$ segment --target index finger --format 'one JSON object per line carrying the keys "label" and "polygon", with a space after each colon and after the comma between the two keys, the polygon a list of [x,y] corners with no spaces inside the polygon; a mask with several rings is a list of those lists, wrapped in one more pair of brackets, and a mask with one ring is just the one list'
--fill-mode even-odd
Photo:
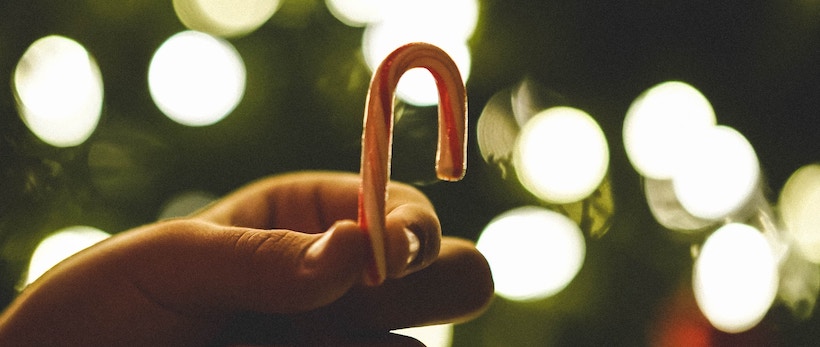
{"label": "index finger", "polygon": [[[357,219],[358,199],[361,182],[360,175],[353,173],[312,171],[284,174],[265,178],[244,186],[196,214],[195,218],[210,221],[218,224],[263,229],[287,229],[307,233],[322,233],[339,220],[353,220]],[[434,260],[438,253],[441,235],[440,225],[432,204],[424,194],[411,186],[396,182],[389,182],[387,188],[385,243],[388,276],[399,277],[422,268]]]}

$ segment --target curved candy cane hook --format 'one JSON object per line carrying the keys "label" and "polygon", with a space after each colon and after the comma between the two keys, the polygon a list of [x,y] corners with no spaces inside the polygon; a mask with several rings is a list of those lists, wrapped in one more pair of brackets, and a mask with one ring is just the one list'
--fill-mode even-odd
{"label": "curved candy cane hook", "polygon": [[439,116],[438,148],[436,158],[436,169],[439,180],[456,181],[462,178],[466,170],[467,108],[466,93],[458,68],[449,56],[438,47],[425,43],[410,43],[397,49],[387,56],[374,73],[367,96],[362,143],[361,174],[362,178],[358,206],[358,222],[361,229],[367,233],[371,242],[372,259],[367,270],[366,282],[374,285],[382,283],[386,276],[386,259],[384,242],[386,187],[390,174],[390,163],[395,89],[401,76],[408,70],[419,67],[426,68],[435,78],[439,96],[438,112]]}

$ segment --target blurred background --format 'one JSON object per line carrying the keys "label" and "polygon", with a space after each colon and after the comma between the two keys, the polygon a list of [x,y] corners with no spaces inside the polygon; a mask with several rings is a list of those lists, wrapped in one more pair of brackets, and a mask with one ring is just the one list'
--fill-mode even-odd
{"label": "blurred background", "polygon": [[[446,49],[457,63],[466,82],[469,107],[468,169],[464,181],[440,184],[435,177],[436,93],[427,75],[408,72],[397,95],[392,178],[417,185],[436,205],[445,234],[476,240],[492,265],[499,295],[484,316],[468,323],[432,328],[440,340],[429,345],[478,346],[623,345],[810,345],[820,338],[814,306],[820,284],[818,244],[820,128],[820,2],[809,0],[726,3],[710,1],[522,1],[474,0],[416,1],[264,0],[250,1],[144,0],[14,1],[0,2],[0,77],[9,82],[0,84],[0,304],[7,305],[22,287],[57,260],[112,234],[167,217],[185,214],[248,182],[267,175],[303,170],[359,170],[364,103],[373,67],[391,50],[409,41],[427,41]],[[727,313],[708,305],[734,300]],[[728,265],[708,265],[711,259],[733,259]],[[713,294],[708,288],[735,288],[735,292]],[[709,275],[731,279],[730,284],[715,284]],[[652,158],[675,163],[653,165]]]}

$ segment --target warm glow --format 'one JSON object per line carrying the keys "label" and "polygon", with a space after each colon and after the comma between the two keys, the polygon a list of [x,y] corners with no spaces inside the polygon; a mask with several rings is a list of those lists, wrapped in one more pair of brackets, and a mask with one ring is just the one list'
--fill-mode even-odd
{"label": "warm glow", "polygon": [[96,128],[101,115],[103,99],[103,83],[100,71],[95,61],[82,45],[71,39],[60,36],[47,36],[36,41],[26,50],[18,63],[13,76],[14,91],[17,99],[20,115],[28,127],[38,138],[51,145],[59,147],[69,147],[79,145],[89,138]]}
{"label": "warm glow", "polygon": [[768,241],[758,230],[748,225],[732,223],[724,226],[713,233],[705,242],[696,260],[693,275],[693,287],[698,306],[710,322],[717,328],[725,332],[736,333],[750,329],[760,322],[771,306],[777,293],[779,279],[776,258]]}
{"label": "warm glow", "polygon": [[655,180],[650,178],[646,178],[643,183],[643,189],[648,207],[654,218],[657,222],[666,228],[674,231],[689,232],[703,231],[707,228],[713,226],[717,222],[707,220],[694,216],[683,207],[675,194],[673,185],[671,180]]}
{"label": "warm glow", "polygon": [[[434,44],[446,52],[457,65],[463,81],[467,81],[471,67],[471,56],[466,42],[454,40],[445,41],[439,40],[428,40],[421,37],[416,37],[417,33],[411,29],[393,26],[387,23],[369,26],[364,35],[363,47],[366,61],[372,71],[386,58],[389,53],[404,44],[412,42],[426,42]],[[401,78],[396,90],[397,97],[410,104],[418,106],[430,106],[438,103],[438,94],[435,80],[429,72],[421,67],[407,71]]]}
{"label": "warm glow", "polygon": [[482,232],[477,242],[477,248],[483,253],[490,265],[497,294],[508,299],[519,301],[537,300],[551,296],[561,291],[569,284],[579,271],[584,261],[586,251],[584,238],[578,225],[564,215],[538,207],[522,207],[503,213],[491,221]]}
{"label": "warm glow", "polygon": [[87,226],[72,226],[58,231],[42,240],[36,248],[31,258],[26,279],[26,285],[33,282],[43,274],[57,264],[72,255],[97,243],[109,237],[110,235],[98,229]]}
{"label": "warm glow", "polygon": [[[404,2],[395,1],[384,5],[382,20],[368,25],[363,35],[362,50],[367,64],[371,70],[375,69],[390,52],[405,44],[413,42],[426,42],[437,46],[447,52],[457,65],[464,81],[468,80],[471,67],[471,57],[467,41],[474,31],[478,17],[478,3],[474,0],[443,1],[425,0],[424,1]],[[406,73],[400,81],[397,90],[397,96],[406,102],[419,106],[435,105],[439,100],[434,79],[428,72],[421,69],[414,69]]]}
{"label": "warm glow", "polygon": [[792,240],[794,245],[801,255],[814,263],[820,263],[820,165],[812,164],[803,167],[794,172],[784,185],[779,200],[779,209],[786,232]]}
{"label": "warm glow", "polygon": [[241,100],[245,91],[246,73],[244,64],[239,54],[228,42],[200,32],[192,31],[185,31],[172,36],[160,46],[151,60],[148,79],[151,95],[161,111],[176,122],[191,126],[202,126],[214,124],[230,114]]}
{"label": "warm glow", "polygon": [[514,154],[514,164],[520,181],[527,189],[540,198],[551,203],[569,203],[579,201],[590,195],[600,184],[607,172],[609,161],[609,151],[605,136],[596,121],[586,113],[580,110],[568,107],[553,107],[538,113],[526,123],[521,130]]}
{"label": "warm glow", "polygon": [[682,150],[698,141],[694,134],[716,124],[716,117],[709,101],[695,88],[685,83],[672,81],[659,84],[646,91],[633,102],[626,114],[623,129],[624,146],[632,164],[641,175],[660,180],[669,179],[678,165],[677,161]]}
{"label": "warm glow", "polygon": [[754,150],[744,136],[732,128],[724,126],[714,126],[696,134],[697,141],[691,142],[685,152],[680,155],[680,165],[673,177],[673,184],[675,193],[683,207],[694,216],[709,220],[719,220],[743,208],[754,194],[757,188],[760,173],[758,160]]}
{"label": "warm glow", "polygon": [[349,26],[357,27],[361,27],[371,23],[375,23],[382,20],[387,6],[391,4],[389,1],[379,0],[325,0],[326,5],[332,14],[339,20]]}
{"label": "warm glow", "polygon": [[164,205],[158,217],[159,220],[187,216],[203,208],[218,199],[215,195],[209,193],[198,191],[189,191],[178,194],[167,201]]}
{"label": "warm glow", "polygon": [[280,0],[174,0],[173,5],[179,19],[190,29],[204,32],[223,37],[234,37],[247,34],[255,30],[269,20],[280,6]]}
{"label": "warm glow", "polygon": [[427,347],[448,347],[452,345],[453,333],[454,324],[439,324],[441,325],[424,326],[400,329],[392,331],[394,333],[407,336],[412,337],[421,342]]}

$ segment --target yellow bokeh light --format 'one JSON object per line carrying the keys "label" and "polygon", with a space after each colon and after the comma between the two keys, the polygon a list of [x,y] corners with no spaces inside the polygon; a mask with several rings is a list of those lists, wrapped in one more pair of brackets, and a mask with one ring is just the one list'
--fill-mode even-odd
{"label": "yellow bokeh light", "polygon": [[452,344],[454,325],[452,324],[440,324],[436,325],[424,326],[400,329],[392,331],[394,333],[411,337],[417,340],[427,347],[450,347]]}
{"label": "yellow bokeh light", "polygon": [[758,188],[760,171],[757,157],[751,145],[742,134],[727,126],[714,126],[696,134],[697,141],[693,142],[680,156],[680,166],[672,177],[675,194],[683,207],[694,216],[708,220],[719,220],[742,209],[752,198]]}
{"label": "yellow bokeh light", "polygon": [[[464,82],[468,80],[471,67],[471,56],[467,43],[475,28],[478,18],[478,3],[474,0],[465,0],[442,2],[427,0],[419,2],[405,2],[395,1],[384,4],[382,20],[367,25],[362,40],[362,49],[367,65],[372,70],[376,68],[390,52],[405,44],[413,42],[426,42],[437,46],[449,54],[458,67]],[[406,102],[419,106],[427,106],[437,104],[438,96],[434,79],[424,69],[412,69],[402,77],[397,88],[397,96]]]}
{"label": "yellow bokeh light", "polygon": [[173,0],[173,6],[180,21],[190,29],[208,33],[213,35],[225,37],[235,37],[245,35],[257,29],[271,18],[280,6],[280,0]]}
{"label": "yellow bokeh light", "polygon": [[361,27],[371,23],[375,23],[382,20],[387,6],[391,2],[382,0],[326,0],[325,3],[332,14],[339,20],[349,26],[357,27]]}
{"label": "yellow bokeh light", "polygon": [[479,5],[478,0],[450,0],[446,1],[430,0],[405,1],[401,0],[389,0],[384,8],[383,21],[415,28],[419,34],[429,37],[447,37],[460,40],[466,40],[471,37],[478,23]]}
{"label": "yellow bokeh light", "polygon": [[18,63],[13,76],[14,90],[20,115],[28,127],[38,138],[51,145],[59,147],[69,147],[79,145],[89,138],[96,128],[101,114],[103,101],[103,83],[101,73],[95,61],[82,45],[71,39],[61,36],[52,35],[37,40],[27,49]]}
{"label": "yellow bokeh light", "polygon": [[661,180],[670,178],[678,165],[677,160],[681,151],[691,143],[697,141],[694,134],[704,128],[716,125],[716,118],[710,102],[697,89],[683,82],[672,81],[662,83],[651,88],[639,96],[632,104],[626,114],[623,129],[623,140],[626,151],[633,166],[643,176]]}
{"label": "yellow bokeh light", "polygon": [[490,264],[497,294],[510,300],[523,301],[537,300],[551,296],[563,290],[574,278],[582,267],[585,257],[586,249],[584,237],[578,225],[564,215],[543,208],[529,206],[515,209],[499,215],[488,224],[482,232],[477,242],[477,246]]}
{"label": "yellow bokeh light", "polygon": [[713,233],[705,242],[696,260],[693,272],[693,289],[698,306],[713,326],[725,332],[734,333],[745,331],[757,325],[768,311],[776,296],[779,281],[777,260],[771,246],[763,234],[753,227],[742,224],[732,223],[724,226]]}
{"label": "yellow bokeh light", "polygon": [[231,113],[241,100],[245,91],[246,77],[246,70],[240,54],[226,41],[197,31],[184,31],[169,38],[157,49],[150,63],[148,79],[151,96],[161,111],[176,122],[191,126],[204,126],[216,123]]}
{"label": "yellow bokeh light", "polygon": [[605,135],[595,120],[583,111],[568,107],[553,107],[536,114],[522,127],[514,152],[514,165],[520,181],[532,193],[543,200],[553,203],[569,203],[581,200],[590,195],[600,185],[608,170],[609,158],[609,151]]}
{"label": "yellow bokeh light", "polygon": [[98,229],[88,226],[72,226],[60,230],[50,235],[41,241],[36,248],[31,258],[25,283],[26,285],[33,282],[58,263],[80,251],[89,247],[109,237],[110,235]]}
{"label": "yellow bokeh light", "polygon": [[820,213],[817,212],[820,205],[820,164],[812,164],[800,168],[792,174],[784,186],[780,195],[778,204],[783,223],[796,248],[802,256],[814,263],[820,263]]}
{"label": "yellow bokeh light", "polygon": [[714,226],[717,222],[703,219],[695,216],[690,213],[682,206],[675,193],[673,185],[671,180],[658,180],[646,178],[643,183],[643,187],[644,193],[648,207],[654,218],[657,222],[666,228],[671,230],[683,232],[694,232],[705,231]]}

